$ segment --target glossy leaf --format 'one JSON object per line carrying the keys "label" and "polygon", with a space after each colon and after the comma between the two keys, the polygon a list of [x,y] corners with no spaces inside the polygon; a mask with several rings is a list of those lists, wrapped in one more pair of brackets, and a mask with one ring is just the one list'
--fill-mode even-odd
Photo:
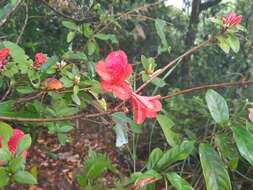
{"label": "glossy leaf", "polygon": [[230,190],[232,189],[230,179],[227,171],[224,164],[216,151],[208,144],[202,144],[204,143],[200,144],[199,149],[200,160],[205,180],[207,190]]}
{"label": "glossy leaf", "polygon": [[223,158],[227,163],[230,168],[232,169],[236,169],[238,164],[239,158],[239,154],[234,143],[232,142],[232,138],[229,137],[223,134],[216,134],[215,137],[215,144],[217,145],[219,153],[220,153]]}
{"label": "glossy leaf", "polygon": [[176,188],[178,190],[193,190],[193,187],[184,179],[176,173],[174,172],[170,172],[166,174],[167,179],[168,179],[172,186]]}
{"label": "glossy leaf", "polygon": [[173,131],[172,128],[175,124],[174,123],[168,116],[159,114],[157,117],[157,119],[162,129],[164,134],[167,141],[170,146],[175,146],[179,144],[180,144],[180,138],[179,134]]}
{"label": "glossy leaf", "polygon": [[165,152],[158,162],[157,161],[156,168],[160,170],[161,170],[166,168],[177,161],[183,160],[187,158],[192,152],[194,148],[194,142],[190,141],[186,141],[182,143],[182,144],[174,146],[174,147]]}
{"label": "glossy leaf", "polygon": [[229,110],[226,101],[220,94],[213,90],[208,90],[205,97],[206,99],[207,105],[209,110],[211,114],[216,123],[221,124],[222,124],[228,121],[229,119]]}
{"label": "glossy leaf", "polygon": [[253,136],[252,132],[248,131],[246,128],[240,127],[235,127],[237,128],[232,128],[233,132],[233,135],[237,145],[238,149],[240,153],[251,165],[253,168]]}
{"label": "glossy leaf", "polygon": [[31,184],[29,185],[37,184],[37,182],[36,178],[32,177],[34,176],[29,173],[30,172],[24,171],[18,171],[18,172],[14,174],[13,179],[17,182],[21,184]]}
{"label": "glossy leaf", "polygon": [[147,169],[153,169],[156,165],[158,161],[159,161],[163,154],[162,150],[160,148],[156,148],[150,153],[149,158],[146,165],[147,167]]}

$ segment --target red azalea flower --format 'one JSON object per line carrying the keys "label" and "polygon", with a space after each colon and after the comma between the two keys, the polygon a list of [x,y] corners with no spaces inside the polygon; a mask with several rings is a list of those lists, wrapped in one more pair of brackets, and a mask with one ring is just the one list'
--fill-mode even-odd
{"label": "red azalea flower", "polygon": [[11,51],[7,48],[4,48],[0,50],[0,70],[3,70],[5,65],[7,64],[7,60],[6,60],[9,55],[9,51]]}
{"label": "red azalea flower", "polygon": [[9,51],[11,51],[7,48],[4,48],[0,50],[0,60],[6,59],[9,55]]}
{"label": "red azalea flower", "polygon": [[[13,129],[13,134],[11,138],[9,139],[8,144],[9,151],[13,154],[17,153],[16,152],[16,149],[20,141],[24,136],[25,135],[24,132],[18,129]],[[0,135],[0,149],[2,146],[2,138]],[[24,157],[26,157],[26,152],[27,154],[26,150],[23,154]]]}
{"label": "red azalea flower", "polygon": [[46,55],[45,55],[42,53],[36,53],[35,57],[35,61],[33,65],[34,68],[39,69],[41,66],[42,65],[47,61],[47,59]]}
{"label": "red azalea flower", "polygon": [[231,26],[238,25],[240,24],[243,17],[241,16],[242,15],[238,16],[233,12],[230,13],[225,17],[222,18],[223,24],[225,27],[229,27]]}
{"label": "red azalea flower", "polygon": [[150,96],[152,97],[145,96],[141,96],[134,93],[133,92],[131,100],[133,111],[134,116],[134,120],[137,124],[141,124],[144,122],[145,118],[155,118],[158,112],[161,110],[162,106],[162,105],[159,100],[160,99],[160,95],[156,96]]}
{"label": "red azalea flower", "polygon": [[114,51],[109,54],[105,60],[102,60],[98,62],[95,66],[96,71],[101,78],[102,78],[101,85],[104,91],[111,92],[113,92],[115,96],[122,100],[126,100],[130,98],[131,97],[132,89],[127,80],[127,79],[132,72],[132,65],[128,64],[128,60],[127,56],[125,52],[121,50],[117,50],[119,51]]}
{"label": "red azalea flower", "polygon": [[249,111],[249,115],[248,116],[251,122],[253,122],[253,108],[249,108],[248,111]]}

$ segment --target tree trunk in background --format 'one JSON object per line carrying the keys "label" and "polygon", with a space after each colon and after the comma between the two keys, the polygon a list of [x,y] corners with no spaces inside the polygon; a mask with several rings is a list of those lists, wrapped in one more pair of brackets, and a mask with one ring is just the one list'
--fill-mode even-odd
{"label": "tree trunk in background", "polygon": [[[185,45],[186,50],[187,49],[191,48],[194,44],[198,30],[199,18],[201,11],[206,10],[211,7],[216,5],[220,3],[223,0],[211,0],[203,2],[203,4],[201,0],[192,0],[191,10],[191,14],[189,24],[187,33],[184,41]],[[191,73],[192,68],[191,63],[189,60],[190,57],[186,57],[184,60],[184,64],[183,62],[181,69],[182,83],[183,84],[189,85],[192,81],[192,71]]]}

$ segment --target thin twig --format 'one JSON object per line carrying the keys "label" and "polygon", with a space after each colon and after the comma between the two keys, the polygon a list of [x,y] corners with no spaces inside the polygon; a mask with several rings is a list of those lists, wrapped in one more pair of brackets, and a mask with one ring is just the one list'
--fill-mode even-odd
{"label": "thin twig", "polygon": [[18,45],[22,37],[27,26],[28,21],[29,17],[28,12],[28,7],[27,3],[25,3],[25,7],[26,13],[25,20],[19,35],[16,41],[16,42]]}
{"label": "thin twig", "polygon": [[9,83],[7,84],[8,88],[1,99],[0,98],[0,102],[2,102],[7,98],[11,91],[12,85]]}
{"label": "thin twig", "polygon": [[[75,115],[68,116],[55,118],[26,118],[16,117],[0,116],[0,120],[10,121],[25,122],[51,122],[60,121],[73,120],[82,118],[83,119],[97,117],[108,115],[115,112],[120,111],[117,109],[113,109],[113,110],[105,112],[103,112],[92,114],[82,113]],[[247,81],[231,82],[215,84],[205,85],[191,88],[183,90],[167,96],[165,96],[161,98],[162,100],[172,98],[172,97],[184,94],[189,93],[196,91],[209,89],[212,88],[216,88],[235,87],[240,86],[253,85],[253,80],[249,80]]]}
{"label": "thin twig", "polygon": [[18,0],[15,5],[14,7],[13,5],[13,7],[6,15],[1,21],[0,19],[0,28],[4,26],[4,23],[5,25],[17,9],[19,6],[23,1],[24,0]]}
{"label": "thin twig", "polygon": [[48,4],[45,0],[41,0],[42,3],[51,10],[57,14],[63,17],[64,18],[77,22],[81,22],[80,23],[85,21],[89,21],[91,19],[95,18],[94,16],[92,17],[86,17],[78,19],[79,18],[75,18],[71,16],[65,14],[60,11],[57,10],[53,7]]}
{"label": "thin twig", "polygon": [[166,96],[161,97],[162,100],[166,99],[170,99],[170,98],[184,94],[191,93],[196,91],[205,90],[213,88],[217,88],[232,87],[243,86],[247,85],[251,85],[253,84],[253,80],[249,80],[247,81],[231,82],[227,82],[223,83],[215,84],[204,85],[190,88],[188,89],[182,90]]}
{"label": "thin twig", "polygon": [[30,118],[14,117],[4,116],[0,116],[0,120],[7,121],[25,122],[49,122],[64,121],[68,121],[82,118],[82,120],[85,120],[85,118],[90,118],[102,116],[107,115],[113,112],[109,111],[108,112],[104,112],[100,113],[90,114],[82,113],[74,115],[62,117],[50,118]]}
{"label": "thin twig", "polygon": [[138,93],[139,92],[144,88],[158,76],[160,75],[175,64],[180,60],[196,51],[202,48],[207,46],[209,43],[209,41],[205,41],[203,42],[189,50],[184,53],[175,59],[170,62],[165,66],[163,68],[159,69],[146,81],[134,92]]}

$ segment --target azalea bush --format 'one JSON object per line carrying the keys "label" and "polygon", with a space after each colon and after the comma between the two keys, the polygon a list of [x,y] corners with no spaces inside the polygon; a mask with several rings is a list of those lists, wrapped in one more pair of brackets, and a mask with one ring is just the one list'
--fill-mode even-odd
{"label": "azalea bush", "polygon": [[[57,136],[59,143],[63,146],[67,143],[72,143],[70,133],[75,127],[75,121],[81,119],[96,123],[109,130],[113,129],[115,136],[115,147],[127,154],[132,167],[127,176],[122,177],[120,173],[120,166],[116,167],[107,156],[91,151],[84,161],[83,169],[76,179],[83,189],[107,189],[101,177],[105,171],[110,171],[115,178],[113,185],[114,190],[135,189],[153,189],[174,187],[179,190],[188,189],[196,189],[201,182],[205,184],[205,188],[209,190],[226,190],[238,188],[238,184],[232,180],[238,175],[246,177],[238,171],[244,166],[251,167],[253,163],[252,148],[252,104],[246,97],[240,99],[240,104],[225,96],[213,89],[234,87],[239,88],[253,85],[253,80],[242,80],[195,86],[184,89],[171,89],[167,83],[167,77],[175,76],[173,72],[181,62],[186,62],[191,55],[214,48],[216,52],[220,51],[224,52],[223,57],[240,51],[240,37],[248,32],[241,24],[244,17],[233,12],[225,16],[218,16],[208,19],[217,32],[210,31],[206,39],[177,56],[168,63],[163,65],[158,63],[158,57],[167,55],[175,48],[168,45],[165,30],[166,22],[161,19],[154,19],[154,26],[159,45],[155,51],[156,56],[143,55],[136,57],[136,62],[132,63],[127,51],[120,45],[118,36],[111,31],[107,33],[103,30],[109,25],[115,28],[123,26],[117,19],[123,16],[111,17],[100,7],[104,4],[96,3],[89,7],[94,13],[99,14],[101,22],[99,26],[94,26],[90,23],[84,23],[77,21],[73,18],[61,21],[61,25],[67,30],[65,37],[68,47],[51,55],[43,51],[28,52],[17,42],[3,40],[0,44],[0,172],[0,188],[5,187],[12,183],[29,184],[37,184],[36,174],[26,168],[26,160],[29,156],[29,148],[32,142],[30,135],[24,133],[36,134],[45,129],[50,134]],[[149,138],[148,152],[141,167],[137,167],[138,157],[143,156],[138,153],[142,143],[140,139],[145,137]],[[206,92],[204,96],[197,96],[187,99],[182,95],[202,90]],[[137,29],[137,37],[146,38],[140,25]],[[162,139],[162,143],[155,141],[152,145],[157,131]],[[246,112],[249,107],[249,119]],[[84,42],[80,44],[75,41]]]}

